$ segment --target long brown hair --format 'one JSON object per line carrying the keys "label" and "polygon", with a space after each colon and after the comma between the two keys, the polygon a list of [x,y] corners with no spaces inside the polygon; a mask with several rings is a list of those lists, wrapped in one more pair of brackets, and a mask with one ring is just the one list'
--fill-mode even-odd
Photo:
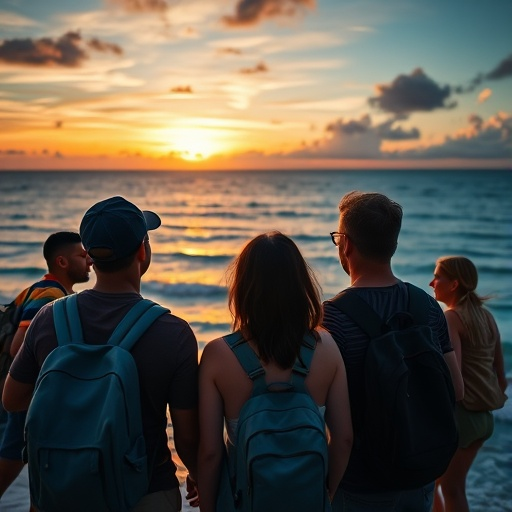
{"label": "long brown hair", "polygon": [[320,325],[322,318],[320,287],[312,271],[304,259],[295,243],[288,237],[276,230],[258,236],[247,244],[231,266],[229,278],[229,308],[233,317],[233,328],[241,330],[245,338],[253,340],[257,346],[260,358],[265,362],[273,361],[282,368],[291,367],[299,353],[301,343],[304,333]]}

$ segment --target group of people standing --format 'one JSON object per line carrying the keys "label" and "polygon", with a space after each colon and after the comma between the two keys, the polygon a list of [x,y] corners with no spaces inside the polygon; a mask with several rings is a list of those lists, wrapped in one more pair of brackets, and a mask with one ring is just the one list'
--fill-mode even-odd
{"label": "group of people standing", "polygon": [[[365,466],[361,436],[365,388],[362,373],[369,337],[328,301],[322,304],[319,284],[295,243],[283,233],[272,231],[251,239],[231,266],[228,295],[234,330],[240,331],[250,348],[256,353],[268,382],[289,382],[305,333],[311,333],[317,343],[305,383],[308,391],[324,417],[329,434],[328,490],[332,511],[408,511],[463,512],[469,509],[465,492],[465,479],[480,446],[493,434],[492,410],[503,406],[507,384],[499,332],[495,320],[483,304],[486,299],[476,294],[477,272],[471,261],[461,256],[439,258],[431,284],[436,298],[429,297],[428,321],[449,370],[457,401],[455,414],[459,431],[459,446],[445,474],[437,481],[418,489],[383,490],[378,476]],[[197,341],[187,322],[169,313],[160,317],[142,336],[132,352],[139,374],[143,426],[148,458],[153,461],[148,492],[132,511],[137,512],[172,512],[181,510],[181,494],[167,439],[167,413],[169,409],[176,451],[187,469],[187,500],[203,512],[215,512],[220,471],[226,444],[236,445],[237,420],[243,407],[252,394],[252,383],[223,337],[207,343],[198,365]],[[72,293],[72,284],[86,281],[92,263],[97,277],[94,287],[78,294],[77,299],[85,340],[106,340],[132,305],[141,300],[140,283],[151,262],[151,246],[148,232],[160,226],[159,216],[116,196],[97,203],[85,215],[81,223],[76,256],[65,244],[47,258],[52,280],[60,281],[66,293]],[[392,273],[391,259],[396,250],[402,221],[402,207],[382,194],[350,192],[340,200],[338,230],[330,233],[343,268],[350,278],[350,287],[384,319],[407,308],[408,287]],[[13,416],[27,410],[42,363],[57,345],[51,305],[55,296],[37,299],[35,292],[31,316],[20,325],[19,342],[12,350],[17,353],[3,390],[3,407]],[[4,445],[10,442],[5,433],[0,448],[0,496],[8,486],[16,471],[6,472]],[[69,273],[73,258],[80,258],[82,272]],[[282,510],[286,512],[286,496],[282,496]],[[444,314],[437,300],[448,306]]]}

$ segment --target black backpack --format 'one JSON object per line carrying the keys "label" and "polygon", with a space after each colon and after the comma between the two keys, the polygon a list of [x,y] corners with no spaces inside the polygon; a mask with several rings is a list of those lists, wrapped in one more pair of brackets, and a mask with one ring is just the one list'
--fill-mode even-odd
{"label": "black backpack", "polygon": [[427,294],[422,290],[406,282],[409,294],[408,311],[397,313],[385,322],[353,289],[345,290],[328,302],[350,317],[370,338],[364,365],[365,400],[362,435],[362,450],[365,454],[365,462],[378,477],[383,489],[394,490],[419,488],[431,482],[444,473],[458,445],[458,433],[454,417],[455,395],[450,373],[432,329],[428,325],[428,313],[430,306]]}
{"label": "black backpack", "polygon": [[24,307],[33,292],[36,288],[54,287],[60,288],[67,295],[66,291],[59,282],[52,280],[43,280],[35,283],[29,288],[21,304],[16,306],[15,299],[8,304],[0,305],[0,397],[2,392],[4,383],[11,365],[13,358],[10,354],[11,344],[20,322]]}

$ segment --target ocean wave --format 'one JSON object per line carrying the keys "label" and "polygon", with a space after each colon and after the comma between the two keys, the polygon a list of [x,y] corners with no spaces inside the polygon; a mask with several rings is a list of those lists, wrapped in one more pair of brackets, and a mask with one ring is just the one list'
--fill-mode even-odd
{"label": "ocean wave", "polygon": [[227,332],[225,333],[231,332],[231,324],[227,323],[222,323],[200,322],[190,322],[192,329],[200,333],[205,333],[217,331]]}
{"label": "ocean wave", "polygon": [[233,255],[227,255],[223,254],[219,255],[191,254],[186,254],[182,252],[176,252],[172,253],[153,253],[153,257],[155,261],[160,263],[168,261],[202,261],[206,264],[207,263],[228,263],[233,259]]}
{"label": "ocean wave", "polygon": [[31,276],[36,275],[34,276],[39,276],[47,272],[47,270],[41,267],[22,267],[10,268],[0,267],[0,275],[16,275]]}
{"label": "ocean wave", "polygon": [[143,281],[142,286],[146,292],[148,290],[154,293],[167,297],[177,297],[181,299],[197,297],[211,297],[213,298],[226,296],[226,288],[221,286],[196,283],[164,283],[157,281]]}

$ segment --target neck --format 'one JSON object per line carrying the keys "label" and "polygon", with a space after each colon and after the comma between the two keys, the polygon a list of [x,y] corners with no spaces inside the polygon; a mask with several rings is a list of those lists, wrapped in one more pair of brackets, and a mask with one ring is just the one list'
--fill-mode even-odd
{"label": "neck", "polygon": [[391,286],[397,283],[398,279],[394,276],[389,263],[384,264],[376,263],[371,263],[360,266],[359,268],[350,269],[351,287],[384,287]]}
{"label": "neck", "polygon": [[96,271],[97,278],[93,290],[105,293],[132,293],[134,292],[140,294],[140,277],[121,272],[109,273],[103,273]]}

